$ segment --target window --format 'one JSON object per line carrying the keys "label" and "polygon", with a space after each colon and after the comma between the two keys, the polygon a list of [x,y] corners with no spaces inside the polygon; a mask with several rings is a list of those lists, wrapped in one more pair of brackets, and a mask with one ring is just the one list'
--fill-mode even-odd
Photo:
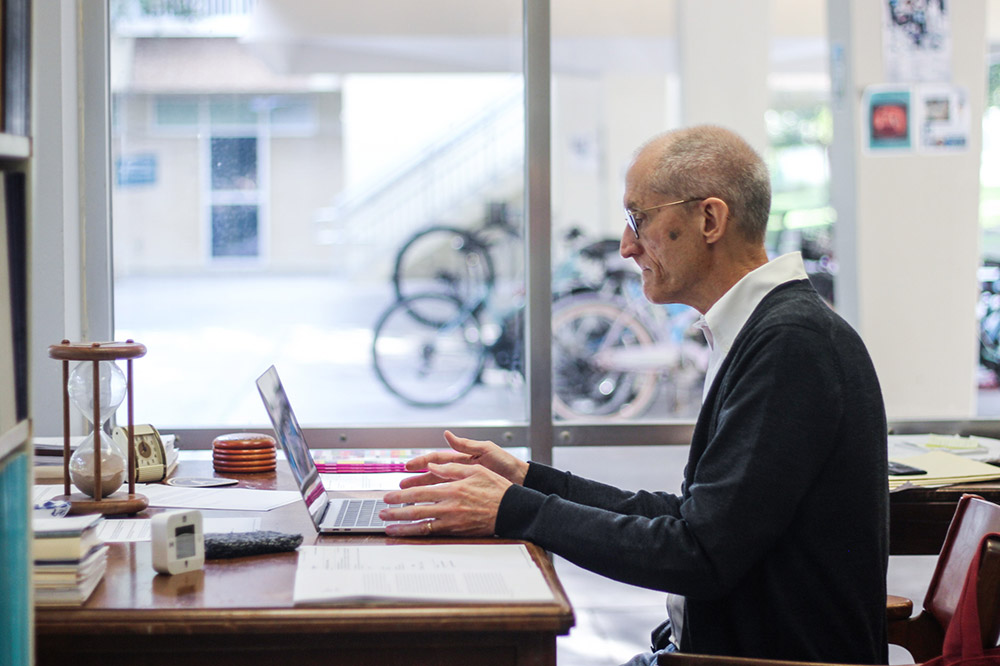
{"label": "window", "polygon": [[[277,362],[292,393],[303,386],[297,405],[302,421],[332,441],[342,441],[330,425],[349,423],[350,440],[388,426],[422,434],[446,423],[520,442],[531,440],[592,444],[618,442],[613,425],[628,423],[630,443],[663,442],[688,428],[698,380],[682,391],[684,373],[656,386],[648,411],[613,412],[651,394],[627,364],[632,348],[652,347],[636,325],[604,356],[596,395],[568,396],[562,402],[579,410],[536,421],[535,387],[578,390],[591,367],[574,363],[583,353],[557,355],[554,344],[538,345],[541,316],[523,317],[550,297],[563,329],[547,329],[548,340],[583,348],[611,326],[592,310],[563,308],[561,285],[599,280],[609,268],[579,257],[589,242],[600,243],[607,261],[616,262],[614,242],[621,233],[621,178],[633,148],[653,132],[679,123],[683,84],[676,63],[677,16],[671,6],[647,5],[643,17],[606,10],[584,14],[542,3],[494,3],[470,26],[451,17],[391,15],[391,31],[350,14],[347,3],[317,3],[334,14],[324,52],[282,44],[254,21],[254,3],[238,3],[242,9],[213,17],[211,30],[199,32],[199,16],[185,16],[183,30],[165,40],[146,3],[121,1],[110,4],[112,63],[125,55],[136,67],[111,66],[111,172],[122,183],[113,190],[114,338],[133,336],[151,347],[139,368],[149,380],[138,418],[169,428],[230,429],[264,421],[251,381],[264,363]],[[411,405],[379,380],[373,353],[376,326],[399,299],[392,280],[399,254],[418,230],[434,225],[465,231],[435,247],[421,244],[408,273],[410,284],[447,285],[451,292],[437,298],[438,311],[464,294],[482,294],[486,267],[493,267],[488,303],[457,339],[488,351],[482,369],[473,364],[471,388],[446,406]],[[822,87],[780,84],[770,86],[778,119],[794,111],[803,146],[775,143],[772,158],[789,199],[782,226],[771,230],[775,248],[822,240],[831,223],[822,192],[823,137],[806,139],[805,129],[822,125]],[[217,139],[255,141],[256,189],[213,189],[212,142]],[[772,56],[772,67],[824,71],[827,57],[820,23],[801,63]],[[88,316],[100,324],[106,314],[100,274],[87,282]],[[684,336],[684,313],[657,313],[678,323],[668,336],[672,344],[699,344]],[[530,359],[551,349],[552,369],[528,368]],[[87,194],[88,220],[101,220],[100,197]],[[482,122],[491,128],[466,141],[447,141]],[[544,87],[530,64],[541,43]],[[85,244],[100,259],[101,231]],[[521,343],[510,349],[511,331],[522,331]],[[487,229],[488,244],[467,233]],[[540,274],[552,284],[534,289]],[[376,405],[374,421],[361,410]],[[88,271],[101,264],[88,255]],[[464,194],[479,187],[479,200]]]}
{"label": "window", "polygon": [[[141,5],[121,0],[110,24],[117,54],[111,70],[132,73],[115,88],[117,155],[154,155],[160,174],[154,187],[114,189],[116,334],[150,342],[148,399],[140,418],[167,427],[235,427],[264,420],[251,380],[273,362],[279,366],[302,422],[315,427],[341,423],[375,426],[498,423],[517,432],[531,421],[528,321],[530,251],[526,266],[525,109],[524,21],[519,0],[496,3],[474,24],[447,16],[392,17],[389,25],[368,25],[366,15],[319,3],[308,15],[288,13],[281,35],[249,9],[229,9],[221,2],[205,15],[184,16],[184,36],[170,35],[171,17],[146,15]],[[676,123],[677,80],[673,10],[649,6],[641,22],[620,12],[603,13],[596,32],[580,23],[573,10],[552,13],[551,71],[543,72],[551,97],[551,222],[551,258],[544,262],[552,291],[551,367],[544,370],[552,385],[552,416],[557,424],[674,422],[695,416],[700,403],[707,351],[690,308],[645,303],[636,268],[617,254],[622,227],[620,182],[633,150],[643,139]],[[822,143],[779,145],[775,159],[788,175],[810,176],[785,188],[802,193],[782,222],[797,243],[803,228],[826,225]],[[295,28],[326,33],[324,45],[303,49]],[[823,122],[815,104],[804,109],[797,130]],[[148,294],[163,294],[173,305],[169,320],[163,316]],[[147,127],[140,109],[151,102],[154,112]],[[268,0],[269,11],[283,12],[282,3]],[[198,77],[176,77],[197,66]],[[217,29],[228,15],[232,31]]]}
{"label": "window", "polygon": [[[186,7],[183,20],[140,3],[123,0],[111,4],[112,69],[126,74],[114,88],[114,159],[148,155],[158,167],[157,179],[143,187],[113,188],[115,332],[147,343],[145,400],[136,406],[138,419],[166,428],[234,428],[266,421],[252,379],[276,363],[304,426],[351,423],[363,426],[499,422],[522,428],[528,417],[524,348],[525,269],[524,252],[524,79],[521,71],[522,21],[520,0],[493,3],[483,18],[488,33],[476,44],[466,44],[461,22],[424,11],[369,25],[361,11],[345,22],[339,8],[319,3],[308,17],[286,12],[292,40],[255,14],[253,2]],[[295,33],[324,29],[330,42],[303,58]],[[277,1],[271,10],[288,11]]]}
{"label": "window", "polygon": [[257,198],[258,180],[257,137],[213,137],[210,142],[211,222],[211,254],[212,258],[233,257],[256,257],[260,254],[258,221],[259,207],[254,203],[247,203]]}
{"label": "window", "polygon": [[257,207],[242,205],[214,205],[211,212],[212,216],[212,257],[253,257],[258,255]]}

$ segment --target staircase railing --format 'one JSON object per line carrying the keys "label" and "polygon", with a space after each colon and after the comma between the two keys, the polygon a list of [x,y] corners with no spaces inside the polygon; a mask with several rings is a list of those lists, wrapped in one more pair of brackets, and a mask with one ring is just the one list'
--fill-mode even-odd
{"label": "staircase railing", "polygon": [[370,271],[375,267],[380,272],[387,270],[386,266],[373,266],[372,261],[390,261],[396,248],[416,230],[434,222],[465,226],[481,222],[486,202],[510,197],[522,188],[524,146],[523,113],[523,96],[517,94],[494,105],[455,132],[379,179],[345,191],[336,196],[331,206],[319,210],[316,219],[317,238],[320,242],[366,247],[364,252],[338,252],[338,268],[350,270],[363,265]]}

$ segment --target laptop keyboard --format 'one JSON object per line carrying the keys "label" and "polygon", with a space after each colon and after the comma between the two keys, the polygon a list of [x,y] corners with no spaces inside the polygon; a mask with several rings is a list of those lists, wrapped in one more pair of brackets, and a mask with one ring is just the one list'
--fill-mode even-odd
{"label": "laptop keyboard", "polygon": [[387,524],[378,517],[380,510],[389,506],[380,499],[351,499],[343,502],[334,524],[337,527],[380,527]]}

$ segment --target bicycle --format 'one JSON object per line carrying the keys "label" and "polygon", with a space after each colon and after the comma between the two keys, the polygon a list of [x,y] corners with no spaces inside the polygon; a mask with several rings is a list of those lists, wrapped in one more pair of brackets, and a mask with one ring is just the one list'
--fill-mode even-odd
{"label": "bicycle", "polygon": [[421,293],[397,301],[384,312],[375,325],[372,348],[373,366],[379,381],[392,393],[408,404],[421,407],[439,407],[451,404],[462,398],[481,382],[488,362],[491,358],[497,368],[523,378],[523,308],[516,309],[498,325],[482,322],[478,313],[468,308],[456,296],[440,293]]}
{"label": "bicycle", "polygon": [[[690,309],[649,307],[641,292],[641,277],[618,256],[618,240],[606,239],[580,245],[556,272],[553,314],[553,410],[556,418],[633,418],[649,411],[662,387],[672,388],[675,406],[689,400],[690,391],[704,378],[705,350],[685,332],[691,322]],[[435,283],[440,291],[404,294],[382,314],[375,326],[372,351],[375,373],[384,386],[410,405],[432,407],[446,406],[460,399],[481,382],[488,363],[523,380],[523,307],[519,302],[492,321],[485,317],[493,280],[482,280],[479,290],[457,289],[456,285],[470,285],[475,280],[460,280],[444,268]],[[447,228],[451,237],[463,240],[455,246],[457,255],[479,255],[478,265],[488,265],[486,246],[473,233]],[[416,238],[439,234],[442,228],[436,227],[417,234]],[[577,231],[567,236],[573,243],[581,238]],[[403,256],[414,241],[410,239],[398,256]],[[482,276],[496,276],[487,270]]]}
{"label": "bicycle", "polygon": [[566,419],[593,416],[615,419],[636,418],[648,412],[661,394],[669,400],[668,409],[674,413],[696,412],[709,356],[702,336],[691,327],[698,314],[691,308],[682,305],[654,306],[642,294],[641,276],[627,263],[612,264],[618,259],[618,244],[609,240],[586,245],[580,252],[603,267],[605,279],[596,284],[571,287],[554,300],[552,329],[553,351],[553,412]]}
{"label": "bicycle", "polygon": [[[495,248],[505,244],[513,256],[521,238],[521,232],[514,223],[506,205],[502,203],[493,203],[488,206],[486,221],[482,229],[472,230],[445,225],[434,225],[417,232],[405,242],[396,255],[391,279],[396,302],[405,302],[412,296],[431,293],[443,293],[454,297],[470,312],[481,313],[491,299],[496,288],[498,269],[494,254]],[[446,323],[430,318],[431,314],[413,310],[413,314],[418,320],[430,325]],[[511,275],[516,274],[516,260],[510,258],[505,273]],[[414,308],[418,305],[411,302],[408,307]]]}

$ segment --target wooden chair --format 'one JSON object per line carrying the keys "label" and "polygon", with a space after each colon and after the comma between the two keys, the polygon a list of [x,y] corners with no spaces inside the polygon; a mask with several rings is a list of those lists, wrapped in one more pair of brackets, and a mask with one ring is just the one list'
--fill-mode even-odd
{"label": "wooden chair", "polygon": [[[887,617],[889,621],[889,643],[902,646],[910,652],[915,661],[922,662],[941,654],[944,633],[954,614],[970,563],[985,534],[1000,531],[1000,506],[974,495],[961,496],[941,549],[920,613],[914,616],[891,596],[887,604]],[[1000,539],[989,539],[980,563],[978,590],[980,622],[984,647],[994,647],[1000,635]]]}
{"label": "wooden chair", "polygon": [[[920,613],[912,617],[913,603],[908,599],[891,595],[887,599],[888,643],[906,648],[917,663],[941,655],[945,630],[954,614],[971,560],[984,535],[995,532],[1000,533],[1000,506],[973,495],[961,496],[941,549]],[[978,589],[980,623],[984,648],[996,646],[1000,632],[1000,538],[989,538],[980,561]],[[673,653],[662,655],[658,661],[659,666],[806,666],[805,662]]]}

